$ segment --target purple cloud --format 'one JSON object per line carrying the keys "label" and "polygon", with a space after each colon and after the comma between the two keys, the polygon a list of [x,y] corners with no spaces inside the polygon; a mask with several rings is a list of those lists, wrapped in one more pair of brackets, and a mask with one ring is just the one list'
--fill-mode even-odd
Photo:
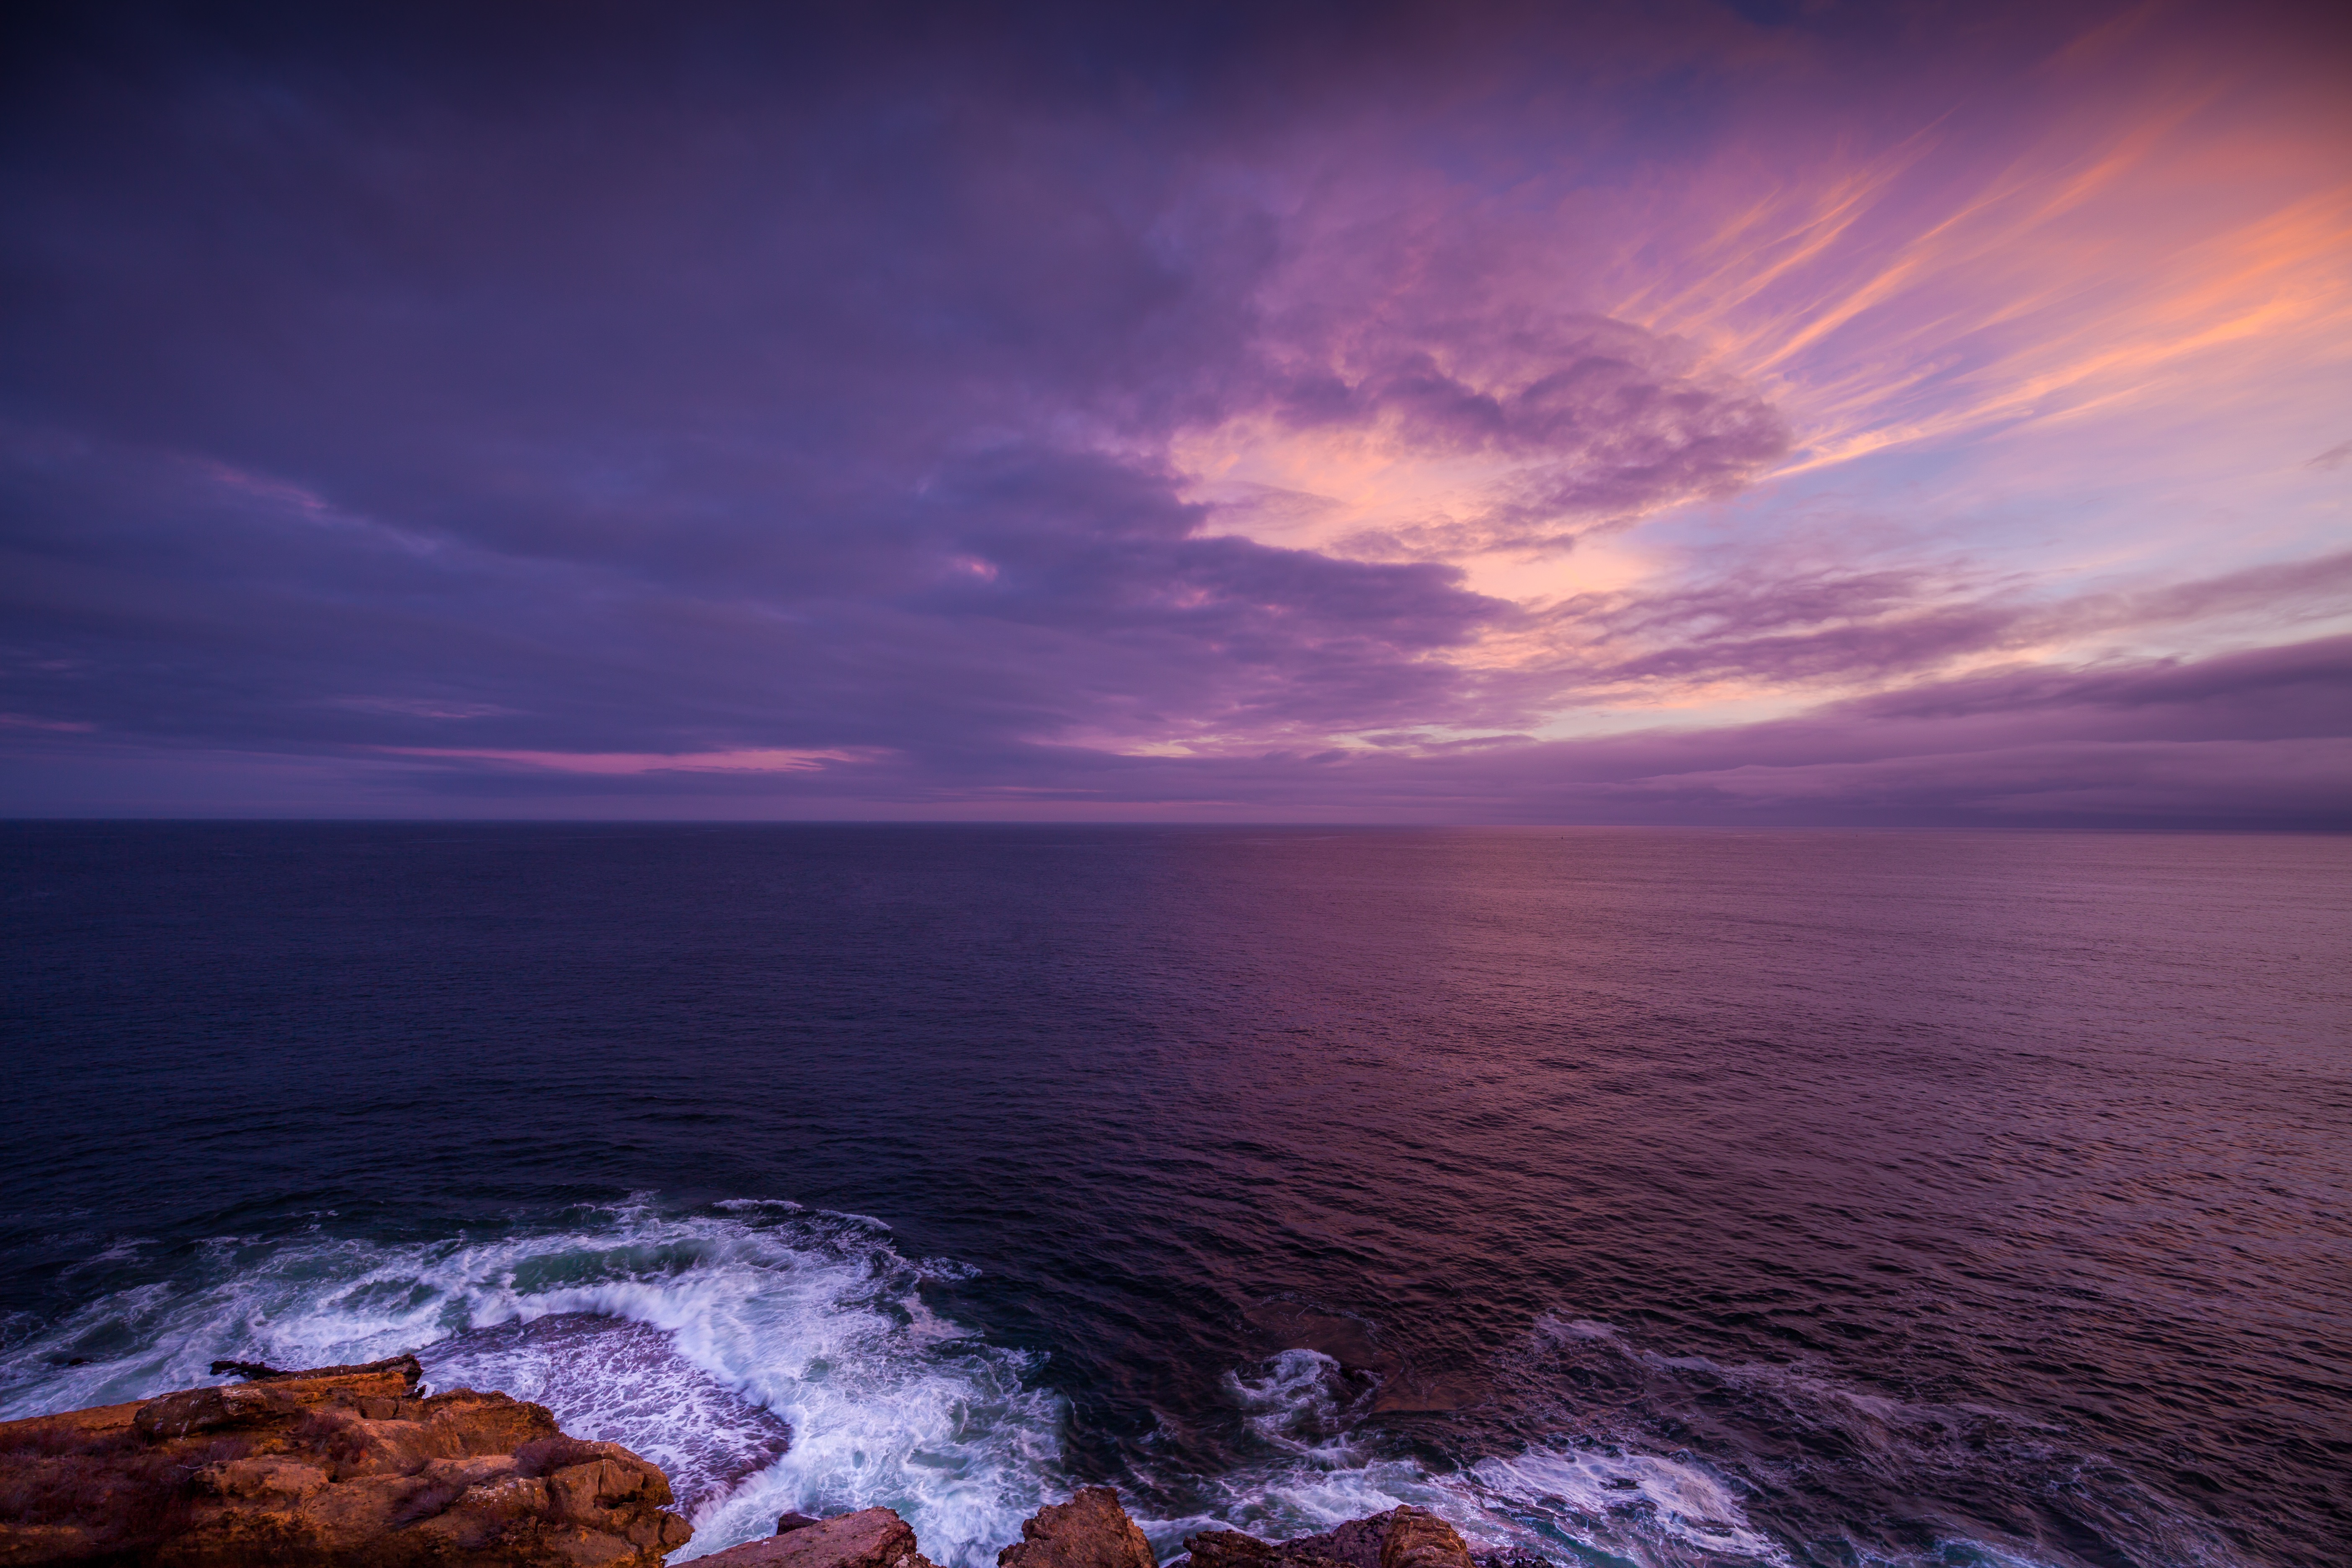
{"label": "purple cloud", "polygon": [[1570,548],[1580,533],[1670,504],[1732,493],[1789,450],[1790,432],[1778,410],[1749,388],[1695,371],[1688,350],[1627,324],[1594,318],[1507,327],[1456,316],[1390,328],[1379,344],[1351,343],[1344,353],[1364,363],[1351,381],[1341,369],[1327,369],[1281,389],[1271,411],[1295,429],[1376,428],[1406,449],[1426,457],[1491,456],[1509,463],[1509,477],[1475,516],[1360,530],[1338,542],[1351,555],[1382,559],[1450,559],[1489,551],[1536,552]]}
{"label": "purple cloud", "polygon": [[[420,757],[328,750],[219,764],[247,802],[259,780],[281,809],[307,815],[375,800],[428,816],[888,816],[1010,818],[2034,826],[2352,827],[2343,781],[2352,763],[2352,637],[2189,661],[2155,661],[2095,670],[2012,669],[1872,695],[1772,722],[1552,742],[1509,736],[1439,745],[1165,758],[1020,743],[889,750],[793,772],[730,770],[690,756],[649,772],[564,772],[494,757]],[[27,750],[37,790],[82,789],[89,802],[128,809],[142,804],[136,785],[163,757],[151,746],[103,741]],[[204,788],[203,763],[184,769]]]}
{"label": "purple cloud", "polygon": [[[1795,416],[1770,378],[1738,376],[1691,342],[1607,314],[1546,270],[1580,190],[1634,180],[1679,139],[1721,134],[1725,99],[1884,44],[1870,19],[1830,23],[1807,45],[1697,4],[1666,19],[1414,9],[1114,16],[883,7],[569,17],[404,6],[293,21],[266,9],[54,8],[23,25],[0,123],[0,704],[5,809],[933,813],[1082,812],[1491,819],[1779,813],[2307,820],[2341,729],[2223,735],[2211,703],[2115,696],[2206,671],[2247,714],[2322,708],[2315,691],[2224,660],[1937,679],[1956,661],[2023,657],[2053,630],[2268,619],[2273,636],[2308,635],[2352,576],[2349,556],[2059,597],[1969,566],[1748,553],[1536,602],[1474,589],[1473,557],[1557,554],[1646,515],[1734,495],[1790,453]],[[1475,505],[1403,515],[1297,549],[1253,538],[1180,461],[1186,441],[1244,428],[1476,469]],[[1714,683],[1772,688],[1782,706],[1913,682],[1773,723],[1566,742],[1517,740],[1564,710]]]}

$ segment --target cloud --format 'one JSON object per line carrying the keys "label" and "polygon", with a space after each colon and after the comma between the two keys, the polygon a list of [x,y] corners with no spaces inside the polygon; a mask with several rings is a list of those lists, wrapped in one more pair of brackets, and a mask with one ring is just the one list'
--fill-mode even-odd
{"label": "cloud", "polygon": [[16,810],[72,793],[80,811],[152,811],[158,769],[204,780],[234,815],[260,799],[294,815],[351,813],[357,802],[404,816],[1461,822],[2188,826],[2352,828],[2352,637],[2186,661],[2143,661],[2095,669],[2011,668],[1853,699],[1771,722],[1546,742],[1508,736],[1460,744],[1168,756],[1030,743],[797,759],[790,770],[761,770],[694,757],[584,768],[486,754],[376,756],[205,752],[174,764],[169,752],[114,738],[28,755],[4,803]]}
{"label": "cloud", "polygon": [[[802,553],[800,581],[677,582],[627,559],[556,560],[489,549],[453,532],[379,526],[295,489],[135,449],[58,445],[11,470],[6,689],[62,721],[228,743],[431,745],[461,719],[471,748],[627,752],[1001,743],[1059,733],[1324,732],[1446,708],[1465,679],[1439,656],[1512,609],[1462,590],[1449,567],[1358,563],[1193,532],[1194,515],[1165,477],[1091,454],[1006,450],[937,467],[920,487],[835,497],[837,535]],[[351,695],[387,684],[430,696]]]}
{"label": "cloud", "polygon": [[[1710,512],[1791,459],[1823,406],[1765,369],[1825,294],[1776,292],[1791,235],[1861,235],[1900,157],[1851,192],[1759,177],[1690,276],[1657,194],[1759,136],[1793,168],[1821,124],[1787,106],[1888,47],[1887,25],[1861,16],[1766,29],[1696,3],[1659,16],[1398,6],[1134,14],[870,7],[601,16],[551,28],[538,12],[362,6],[294,23],[271,7],[53,9],[26,25],[0,109],[0,679],[15,809],[47,810],[183,782],[190,799],[373,809],[1283,812],[1410,816],[1866,808],[1994,814],[2012,808],[1901,772],[1916,752],[1854,755],[1830,736],[1971,727],[1818,707],[1860,691],[1959,693],[1953,668],[2044,658],[2055,640],[2168,626],[2307,636],[2340,599],[2347,558],[2294,561],[2288,545],[2071,590],[1953,548],[1887,557],[1846,539],[1811,556],[1726,525],[1718,549],[1661,548],[1626,580],[1507,593],[1479,574],[1496,556],[1583,566],[1643,521]],[[1732,686],[1812,713],[1798,731],[1752,725],[1636,742],[1520,742],[1567,709],[1678,701]],[[2183,756],[2072,796],[2083,812],[2219,790]],[[1970,69],[2043,57],[2067,26],[2022,8],[1969,34]],[[2321,747],[2326,736],[2205,737],[2184,725],[2099,745]],[[1990,746],[2083,781],[2060,734]],[[1753,364],[1740,361],[1733,294],[1773,316]],[[1908,328],[1890,331],[1882,391],[1925,363]],[[2277,751],[2287,813],[2313,765]],[[1618,287],[1643,255],[1667,297]],[[2087,682],[2078,648],[2048,679]]]}
{"label": "cloud", "polygon": [[[1186,436],[1185,460],[1216,474],[1208,492],[1222,499],[1230,526],[1250,530],[1256,511],[1307,507],[1358,522],[1346,500],[1312,492],[1319,469],[1347,472],[1370,459],[1391,472],[1431,466],[1448,474],[1450,494],[1403,500],[1402,514],[1326,533],[1328,548],[1359,559],[1451,561],[1490,552],[1564,552],[1592,527],[1621,526],[1665,506],[1733,493],[1790,448],[1788,425],[1766,399],[1727,377],[1696,373],[1687,348],[1619,321],[1575,317],[1511,324],[1450,319],[1419,322],[1315,353],[1285,344],[1276,352],[1290,362],[1260,406],[1246,408],[1220,427]],[[1250,479],[1249,475],[1280,475],[1283,486]]]}
{"label": "cloud", "polygon": [[2195,625],[2210,635],[2227,629],[2273,636],[2295,626],[2340,619],[2352,591],[2352,551],[2250,568],[2200,580],[2082,588],[2057,595],[1958,565],[1863,568],[1753,560],[1738,576],[1699,576],[1615,593],[1576,595],[1543,612],[1538,640],[1550,651],[1511,675],[1552,692],[1673,694],[1727,682],[1772,693],[1915,679],[1959,663],[2013,658],[2061,641],[2095,644],[2103,637],[2128,644],[2142,635]]}
{"label": "cloud", "polygon": [[772,774],[814,771],[830,763],[857,762],[875,753],[846,751],[744,750],[699,753],[634,753],[504,751],[474,748],[386,747],[376,748],[392,756],[453,759],[506,768],[543,769],[561,773],[633,775],[665,773]]}

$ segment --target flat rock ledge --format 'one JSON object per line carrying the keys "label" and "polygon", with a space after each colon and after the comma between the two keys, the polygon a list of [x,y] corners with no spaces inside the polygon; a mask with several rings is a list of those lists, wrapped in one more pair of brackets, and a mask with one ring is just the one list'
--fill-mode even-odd
{"label": "flat rock ledge", "polygon": [[656,1568],[693,1533],[686,1520],[665,1510],[672,1491],[661,1470],[618,1445],[568,1438],[544,1406],[463,1388],[418,1398],[419,1363],[406,1355],[386,1362],[265,1375],[247,1384],[194,1389],[143,1401],[0,1424],[0,1568],[37,1564],[116,1564],[127,1568],[404,1568],[466,1564],[494,1568]]}

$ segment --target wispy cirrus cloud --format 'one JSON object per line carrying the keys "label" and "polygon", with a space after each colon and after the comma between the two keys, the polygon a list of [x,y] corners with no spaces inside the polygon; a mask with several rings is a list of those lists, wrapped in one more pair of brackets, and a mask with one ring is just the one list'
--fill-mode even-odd
{"label": "wispy cirrus cloud", "polygon": [[1735,492],[1788,450],[1790,437],[1780,411],[1747,386],[1696,372],[1683,346],[1605,318],[1565,318],[1498,330],[1492,323],[1435,322],[1381,342],[1352,342],[1325,362],[1292,355],[1264,405],[1178,437],[1173,460],[1192,475],[1193,492],[1214,503],[1219,528],[1256,537],[1301,538],[1358,559],[1454,561],[1496,551],[1531,555],[1567,550],[1593,528],[1621,527],[1668,506]]}
{"label": "wispy cirrus cloud", "polygon": [[1555,653],[1538,665],[1547,687],[1670,694],[1697,684],[1731,682],[1769,692],[1829,692],[2028,657],[2055,645],[2132,647],[2186,626],[2263,638],[2346,618],[2352,598],[2352,551],[2246,569],[2201,580],[2109,584],[2053,596],[2016,577],[1969,572],[1960,563],[1855,570],[1817,565],[1680,584],[1661,589],[1581,595],[1553,605],[1543,617],[1546,641]]}

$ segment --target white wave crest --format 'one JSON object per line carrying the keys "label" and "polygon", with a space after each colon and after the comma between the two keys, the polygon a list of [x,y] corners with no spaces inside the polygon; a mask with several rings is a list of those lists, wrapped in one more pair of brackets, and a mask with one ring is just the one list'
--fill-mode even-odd
{"label": "white wave crest", "polygon": [[1510,1536],[1509,1527],[1486,1516],[1472,1495],[1413,1460],[1365,1452],[1361,1422],[1377,1385],[1351,1381],[1333,1356],[1298,1347],[1276,1353],[1255,1374],[1230,1372],[1223,1382],[1264,1455],[1262,1459],[1193,1483],[1205,1507],[1174,1518],[1138,1515],[1137,1521],[1162,1559],[1182,1550],[1183,1538],[1204,1529],[1234,1528],[1274,1541],[1310,1534],[1409,1503],[1444,1516],[1475,1544],[1495,1544]]}
{"label": "white wave crest", "polygon": [[1569,1537],[1594,1544],[1643,1544],[1662,1540],[1712,1554],[1780,1563],[1790,1561],[1777,1543],[1750,1526],[1730,1485],[1693,1459],[1671,1459],[1648,1453],[1531,1447],[1514,1458],[1487,1458],[1472,1467],[1468,1477],[1489,1510],[1543,1520]]}

